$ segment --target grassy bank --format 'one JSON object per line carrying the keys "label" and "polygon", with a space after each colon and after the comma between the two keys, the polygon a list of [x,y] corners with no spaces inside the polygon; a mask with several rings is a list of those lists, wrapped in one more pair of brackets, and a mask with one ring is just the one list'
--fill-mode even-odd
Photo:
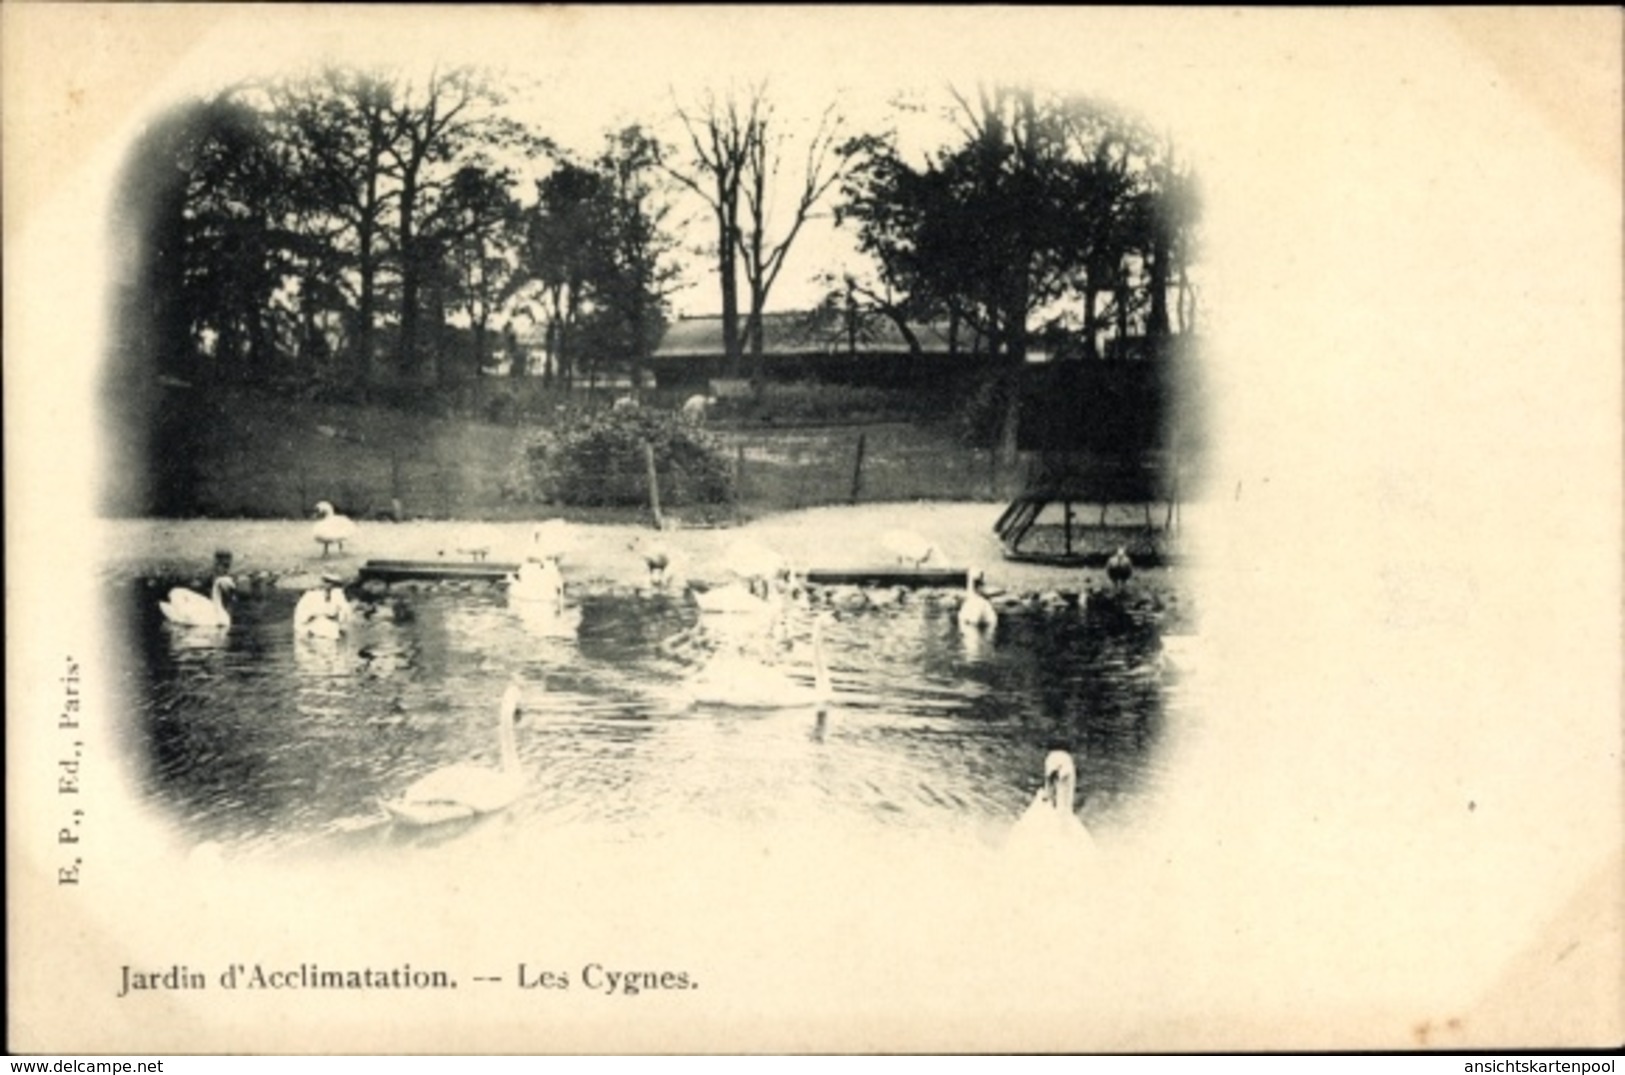
{"label": "grassy bank", "polygon": [[[187,495],[172,515],[226,518],[286,518],[306,516],[317,501],[326,499],[357,518],[375,518],[398,510],[405,518],[515,520],[536,518],[539,509],[588,521],[633,521],[639,512],[621,509],[578,511],[535,503],[519,461],[524,443],[547,427],[532,418],[502,422],[463,417],[435,417],[383,407],[300,401],[245,391],[218,391],[169,401],[180,417],[183,449],[163,464],[184,469]],[[686,522],[715,523],[828,504],[914,500],[993,500],[1002,480],[988,451],[964,447],[940,424],[895,421],[812,426],[716,424],[711,427],[735,467],[740,498],[736,509],[677,510]]]}

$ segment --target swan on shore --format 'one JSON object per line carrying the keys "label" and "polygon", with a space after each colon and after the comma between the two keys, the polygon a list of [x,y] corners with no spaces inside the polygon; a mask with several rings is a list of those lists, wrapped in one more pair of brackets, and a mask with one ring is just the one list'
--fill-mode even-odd
{"label": "swan on shore", "polygon": [[314,539],[322,545],[322,556],[326,558],[332,545],[337,545],[340,553],[344,553],[344,542],[353,538],[356,532],[356,524],[349,517],[336,513],[332,503],[325,501],[316,503],[315,509],[318,518],[313,529]]}
{"label": "swan on shore", "polygon": [[456,764],[433,771],[413,782],[395,799],[381,801],[383,808],[397,821],[416,826],[426,826],[473,817],[502,810],[518,798],[524,788],[524,774],[520,765],[514,726],[520,714],[521,686],[516,674],[505,689],[498,707],[497,741],[500,761],[497,768],[468,764]]}
{"label": "swan on shore", "polygon": [[160,602],[160,610],[168,622],[183,626],[230,627],[231,615],[224,602],[224,592],[235,590],[235,581],[228,575],[219,575],[213,581],[209,598],[187,588],[178,587],[170,590],[167,600]]}
{"label": "swan on shore", "polygon": [[939,564],[944,560],[936,544],[916,532],[898,529],[892,529],[882,533],[879,538],[880,545],[900,564],[905,564],[916,568]]}

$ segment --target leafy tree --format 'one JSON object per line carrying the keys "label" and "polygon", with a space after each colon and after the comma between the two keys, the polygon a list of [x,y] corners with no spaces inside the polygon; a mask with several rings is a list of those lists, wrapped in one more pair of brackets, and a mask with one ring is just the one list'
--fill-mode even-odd
{"label": "leafy tree", "polygon": [[384,272],[389,223],[398,194],[387,170],[390,129],[386,117],[397,90],[394,81],[379,73],[330,68],[271,88],[270,110],[291,158],[290,176],[297,185],[297,233],[309,240],[310,250],[304,275],[309,318],[314,319],[318,307],[337,311],[349,327],[347,381],[364,389],[388,380],[376,334],[382,311],[379,285]]}
{"label": "leafy tree", "polygon": [[452,176],[429,232],[443,249],[442,261],[452,304],[468,319],[473,337],[472,369],[476,375],[484,372],[488,352],[487,338],[491,316],[525,283],[519,256],[522,240],[520,207],[511,194],[512,178],[508,172],[467,165]]}
{"label": "leafy tree", "polygon": [[[895,309],[944,310],[980,335],[1011,372],[1020,367],[1039,322],[1064,323],[1053,312],[1075,302],[1081,313],[1082,352],[1093,357],[1103,324],[1097,296],[1109,293],[1118,336],[1129,336],[1131,322],[1143,321],[1147,335],[1169,332],[1167,301],[1172,280],[1189,287],[1186,271],[1198,209],[1189,172],[1174,166],[1169,149],[1146,129],[1099,103],[1085,98],[1042,96],[1029,89],[996,85],[968,96],[955,91],[950,115],[958,130],[958,141],[919,160],[905,159],[893,133],[861,135],[841,147],[849,166],[836,219],[856,223],[860,248],[875,258],[886,303]],[[1018,394],[1006,389],[1002,440],[1007,461],[1015,452]]]}
{"label": "leafy tree", "polygon": [[630,127],[607,136],[604,151],[588,165],[562,158],[553,172],[538,184],[538,202],[529,219],[527,256],[529,272],[540,282],[546,304],[550,352],[567,384],[572,382],[582,356],[591,363],[584,372],[594,374],[600,357],[617,357],[635,370],[645,366],[665,324],[665,300],[673,285],[675,270],[666,259],[674,245],[665,225],[669,207],[657,182],[659,147],[641,128]]}
{"label": "leafy tree", "polygon": [[589,281],[598,274],[603,257],[602,238],[607,232],[608,222],[605,208],[608,201],[603,177],[593,170],[565,160],[537,185],[537,201],[527,221],[527,271],[541,286],[544,298],[548,350],[553,370],[568,387],[574,382],[575,336],[587,304]]}
{"label": "leafy tree", "polygon": [[456,176],[468,165],[487,165],[492,148],[504,145],[528,148],[534,143],[518,124],[500,113],[507,97],[493,78],[474,68],[433,69],[420,84],[400,82],[382,111],[389,142],[386,149],[387,173],[398,186],[396,197],[395,260],[399,276],[399,332],[397,350],[397,374],[404,378],[433,384],[439,377],[434,348],[423,348],[420,327],[423,313],[420,292],[427,276],[441,271],[436,258],[445,252],[444,236],[436,234],[431,224]]}

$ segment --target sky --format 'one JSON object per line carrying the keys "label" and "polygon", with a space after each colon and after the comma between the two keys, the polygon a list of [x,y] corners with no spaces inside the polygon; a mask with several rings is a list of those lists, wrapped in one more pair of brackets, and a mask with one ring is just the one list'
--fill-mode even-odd
{"label": "sky", "polygon": [[[421,32],[432,11],[337,7],[288,14],[262,8],[251,18],[191,19],[187,47],[128,100],[126,123],[138,124],[170,104],[242,79],[281,76],[322,65],[380,66],[418,74],[436,65],[479,64],[500,72],[514,87],[511,114],[581,154],[596,150],[606,132],[632,122],[645,123],[675,142],[684,136],[674,109],[756,83],[766,84],[781,128],[789,137],[780,184],[788,193],[799,186],[801,150],[823,111],[833,104],[847,134],[897,125],[894,101],[902,95],[926,107],[902,117],[902,144],[916,152],[942,144],[952,131],[941,116],[950,103],[949,86],[970,88],[979,80],[1017,80],[1057,89],[1102,93],[1165,127],[1176,120],[1158,108],[1158,85],[1134,74],[1134,50],[1102,34],[1088,34],[1057,55],[1053,12],[1044,18],[1018,10],[1003,11],[991,36],[984,19],[946,9],[932,15],[932,49],[916,49],[922,26],[899,13],[860,8],[686,10],[537,8],[463,9],[456,35]],[[820,274],[868,267],[848,229],[837,231],[830,214],[837,192],[831,189],[799,235],[768,304],[772,310],[807,308],[821,298]],[[678,314],[714,314],[719,304],[715,271],[697,249],[709,232],[706,207],[689,193],[679,198],[674,219],[690,221],[680,253],[684,287],[671,298]],[[1158,22],[1120,13],[1112,26],[1155,29]],[[769,232],[776,238],[788,223],[781,214]],[[713,32],[711,19],[726,19],[727,33]]]}

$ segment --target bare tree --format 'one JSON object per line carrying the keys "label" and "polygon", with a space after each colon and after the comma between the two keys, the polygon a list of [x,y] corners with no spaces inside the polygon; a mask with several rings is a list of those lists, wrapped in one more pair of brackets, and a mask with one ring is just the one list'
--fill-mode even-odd
{"label": "bare tree", "polygon": [[759,118],[753,136],[749,141],[742,186],[748,216],[740,238],[740,255],[750,293],[750,308],[746,329],[746,341],[752,361],[752,377],[761,384],[763,347],[762,312],[791,247],[815,205],[840,177],[842,160],[834,151],[841,124],[833,105],[825,109],[806,145],[802,178],[781,237],[775,242],[770,237],[774,178],[778,176],[787,139],[782,130],[773,128],[771,102],[752,108]]}
{"label": "bare tree", "polygon": [[[710,95],[696,116],[679,107],[678,114],[688,132],[695,172],[671,171],[678,180],[705,199],[718,219],[718,264],[722,287],[724,347],[731,371],[741,372],[743,350],[749,349],[752,379],[759,392],[763,377],[763,311],[792,246],[815,207],[843,173],[844,159],[836,150],[842,124],[833,104],[825,109],[805,143],[800,176],[782,220],[776,219],[784,160],[794,140],[775,119],[775,110],[763,83],[746,88],[743,102],[732,93],[720,102]],[[749,297],[743,344],[738,337],[738,270],[743,269]]]}
{"label": "bare tree", "polygon": [[697,109],[689,109],[677,104],[676,112],[688,136],[692,159],[683,167],[666,164],[667,173],[706,202],[715,217],[718,227],[716,252],[721,292],[723,342],[728,370],[737,375],[742,364],[738,320],[737,254],[740,240],[739,210],[742,181],[758,126],[757,110],[762,97],[760,87],[752,87],[743,108],[732,92],[720,100],[709,90]]}

